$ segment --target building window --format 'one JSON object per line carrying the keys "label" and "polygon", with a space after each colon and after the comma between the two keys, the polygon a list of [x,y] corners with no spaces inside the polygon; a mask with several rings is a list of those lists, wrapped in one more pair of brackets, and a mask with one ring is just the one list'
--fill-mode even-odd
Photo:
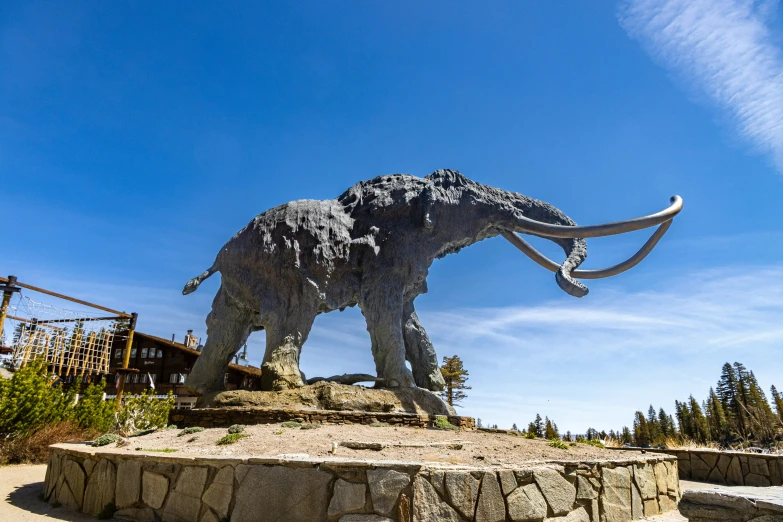
{"label": "building window", "polygon": [[144,384],[145,383],[147,382],[147,376],[146,374],[142,374],[140,377],[140,383]]}
{"label": "building window", "polygon": [[139,381],[139,374],[135,373],[134,372],[132,382],[134,383],[138,383]]}
{"label": "building window", "polygon": [[114,355],[115,359],[120,359],[122,354],[122,349],[116,349]]}
{"label": "building window", "polygon": [[148,350],[147,348],[143,348],[142,350],[141,348],[141,358],[145,359],[146,357],[147,359]]}
{"label": "building window", "polygon": [[173,384],[184,384],[186,376],[186,374],[178,373],[174,373],[170,375],[170,383]]}
{"label": "building window", "polygon": [[131,375],[132,374],[128,373],[125,378],[125,383],[129,383],[131,379]]}
{"label": "building window", "polygon": [[133,348],[131,351],[131,359],[132,359],[136,358],[137,350],[138,349]]}
{"label": "building window", "polygon": [[161,349],[157,349],[157,358],[162,358],[163,356],[163,350]]}

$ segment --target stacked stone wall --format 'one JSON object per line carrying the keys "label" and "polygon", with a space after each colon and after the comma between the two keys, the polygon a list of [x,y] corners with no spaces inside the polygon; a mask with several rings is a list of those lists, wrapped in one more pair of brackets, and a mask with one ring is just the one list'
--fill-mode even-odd
{"label": "stacked stone wall", "polygon": [[[253,425],[260,424],[270,424],[294,420],[305,423],[354,424],[369,424],[377,422],[384,422],[392,425],[423,428],[432,427],[438,416],[399,413],[321,410],[270,409],[250,408],[200,408],[198,409],[173,410],[170,415],[170,422],[180,427],[197,427],[211,428],[228,427],[235,424]],[[449,422],[463,429],[475,429],[475,421],[472,417],[460,416],[447,416]]]}
{"label": "stacked stone wall", "polygon": [[679,479],[702,481],[717,484],[765,487],[783,485],[783,456],[708,450],[656,450],[655,453],[664,453],[678,457]]}
{"label": "stacked stone wall", "polygon": [[680,497],[676,458],[663,456],[650,456],[633,461],[565,462],[538,465],[523,469],[487,469],[425,466],[420,463],[355,461],[334,459],[177,457],[148,453],[131,454],[110,450],[99,451],[83,445],[65,444],[52,446],[43,493],[48,501],[96,515],[116,508],[115,518],[145,522],[243,522],[273,520],[291,522],[539,522],[543,520],[566,522],[623,522],[675,509]]}

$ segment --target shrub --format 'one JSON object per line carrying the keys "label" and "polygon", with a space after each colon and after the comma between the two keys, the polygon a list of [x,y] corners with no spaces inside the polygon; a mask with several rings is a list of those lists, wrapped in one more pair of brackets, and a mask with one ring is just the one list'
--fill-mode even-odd
{"label": "shrub", "polygon": [[605,445],[599,441],[594,439],[590,440],[581,440],[582,443],[596,447],[603,449],[605,448]]}
{"label": "shrub", "polygon": [[91,445],[95,447],[105,446],[111,443],[117,442],[121,438],[119,435],[112,433],[108,433],[103,435],[102,435],[93,441]]}
{"label": "shrub", "polygon": [[117,431],[121,434],[130,434],[138,431],[156,428],[164,428],[167,424],[170,411],[174,404],[174,397],[170,392],[166,399],[156,399],[154,390],[149,389],[140,395],[129,397],[123,401],[121,409],[116,413],[115,424]]}
{"label": "shrub", "polygon": [[434,429],[445,430],[457,431],[460,429],[454,425],[449,422],[447,416],[437,416],[434,425]]}
{"label": "shrub", "polygon": [[215,443],[218,445],[228,445],[233,444],[237,442],[241,439],[250,436],[242,433],[231,433],[233,434],[228,434],[220,439]]}
{"label": "shrub", "polygon": [[177,436],[179,437],[190,434],[202,432],[205,430],[203,427],[190,427],[183,429]]}
{"label": "shrub", "polygon": [[374,422],[368,425],[371,427],[389,427],[390,425],[389,423],[385,422]]}
{"label": "shrub", "polygon": [[525,433],[524,437],[528,439],[535,439],[537,438],[535,433],[530,431],[529,431]]}
{"label": "shrub", "polygon": [[112,401],[107,401],[103,400],[105,388],[105,381],[100,381],[97,383],[91,384],[84,389],[74,407],[73,416],[78,425],[84,428],[93,429],[103,432],[110,431],[113,427],[114,417],[116,409],[116,404]]}
{"label": "shrub", "polygon": [[286,428],[300,428],[303,426],[302,423],[295,421],[288,421],[281,423],[281,427]]}
{"label": "shrub", "polygon": [[236,424],[231,426],[227,429],[229,434],[234,434],[241,433],[245,430],[246,426],[241,424]]}
{"label": "shrub", "polygon": [[0,465],[9,464],[34,463],[45,463],[48,459],[50,445],[60,443],[90,440],[99,434],[91,430],[86,430],[69,421],[64,421],[41,427],[34,431],[9,435],[0,440]]}
{"label": "shrub", "polygon": [[302,425],[301,429],[303,430],[316,429],[321,427],[321,425],[317,423],[312,423],[310,424],[306,424]]}
{"label": "shrub", "polygon": [[142,430],[134,433],[129,437],[138,437],[150,434],[155,432],[158,431],[158,428],[149,428],[151,429]]}
{"label": "shrub", "polygon": [[554,438],[549,440],[548,445],[555,448],[566,450],[568,450],[568,445],[561,440],[559,439]]}

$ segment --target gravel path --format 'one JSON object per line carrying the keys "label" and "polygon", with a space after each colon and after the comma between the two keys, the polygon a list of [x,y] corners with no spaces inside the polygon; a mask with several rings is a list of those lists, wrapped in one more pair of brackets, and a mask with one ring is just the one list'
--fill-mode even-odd
{"label": "gravel path", "polygon": [[0,521],[6,522],[50,522],[54,521],[77,522],[95,521],[96,519],[88,515],[72,511],[64,507],[55,508],[40,499],[46,469],[46,465],[26,465],[24,466],[10,466],[0,467]]}

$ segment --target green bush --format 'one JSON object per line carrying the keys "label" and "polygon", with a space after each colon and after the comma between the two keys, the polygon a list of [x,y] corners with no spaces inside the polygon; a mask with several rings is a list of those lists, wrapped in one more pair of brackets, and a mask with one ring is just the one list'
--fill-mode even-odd
{"label": "green bush", "polygon": [[300,428],[303,426],[302,423],[295,421],[288,421],[281,423],[281,427],[286,428]]}
{"label": "green bush", "polygon": [[459,431],[459,427],[454,425],[449,422],[447,416],[437,416],[434,425],[434,429],[444,430]]}
{"label": "green bush", "polygon": [[242,433],[233,433],[225,436],[220,439],[215,443],[218,445],[228,445],[233,444],[237,442],[241,439],[250,436]]}
{"label": "green bush", "polygon": [[116,410],[116,404],[112,401],[107,401],[103,399],[105,388],[105,381],[100,381],[97,383],[88,385],[79,396],[78,402],[74,406],[73,418],[78,425],[84,428],[89,428],[104,432],[112,429]]}
{"label": "green bush", "polygon": [[206,429],[202,427],[189,427],[184,429],[177,435],[179,437],[190,434],[202,432]]}
{"label": "green bush", "polygon": [[34,431],[40,427],[61,421],[74,420],[74,410],[75,392],[63,393],[59,387],[50,386],[47,368],[44,361],[33,361],[14,373],[11,379],[4,383],[0,392],[0,434],[6,435],[28,433]]}
{"label": "green bush", "polygon": [[137,396],[131,396],[123,400],[121,409],[115,413],[115,428],[121,434],[130,434],[140,431],[155,428],[163,428],[167,426],[169,414],[174,404],[174,398],[170,391],[166,399],[160,399],[154,398],[155,393],[154,389],[149,389]]}
{"label": "green bush", "polygon": [[104,446],[116,442],[122,438],[118,435],[113,433],[108,433],[103,435],[102,435],[96,439],[91,443],[92,446],[97,447]]}
{"label": "green bush", "polygon": [[385,422],[374,422],[368,425],[371,427],[389,427],[390,425],[389,423]]}
{"label": "green bush", "polygon": [[525,438],[530,439],[535,439],[537,438],[535,433],[529,431],[524,434]]}
{"label": "green bush", "polygon": [[578,441],[588,445],[589,445],[603,449],[605,448],[605,445],[603,444],[598,440],[593,439],[591,440],[584,439],[580,441]]}
{"label": "green bush", "polygon": [[567,444],[561,440],[559,439],[550,439],[548,443],[549,446],[560,449],[567,450],[569,448]]}
{"label": "green bush", "polygon": [[237,424],[230,426],[228,429],[228,433],[231,434],[241,433],[245,430],[246,426],[241,424]]}

